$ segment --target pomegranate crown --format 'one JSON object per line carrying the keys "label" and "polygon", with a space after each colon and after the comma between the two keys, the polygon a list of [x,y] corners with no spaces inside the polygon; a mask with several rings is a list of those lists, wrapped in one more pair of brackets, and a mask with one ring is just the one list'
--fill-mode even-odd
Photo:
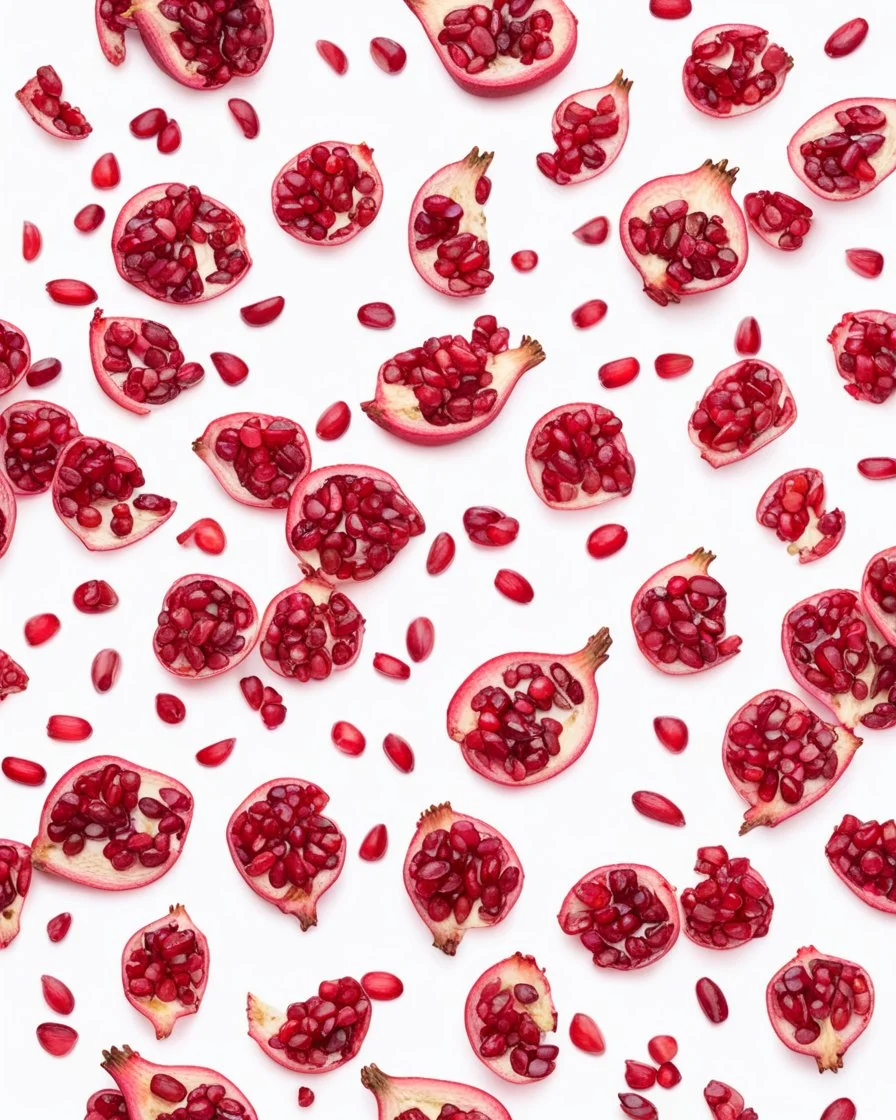
{"label": "pomegranate crown", "polygon": [[705,173],[707,176],[718,177],[729,190],[733,185],[739,171],[739,167],[734,167],[728,168],[728,159],[722,159],[718,163],[714,163],[711,159],[707,159],[698,170],[698,173]]}

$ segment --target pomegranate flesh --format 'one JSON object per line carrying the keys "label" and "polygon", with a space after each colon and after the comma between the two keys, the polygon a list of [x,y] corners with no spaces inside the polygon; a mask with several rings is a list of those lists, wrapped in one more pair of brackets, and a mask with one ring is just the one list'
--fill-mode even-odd
{"label": "pomegranate flesh", "polygon": [[[196,1066],[165,1066],[153,1064],[127,1046],[104,1051],[103,1067],[115,1081],[124,1098],[125,1114],[132,1120],[180,1120],[187,1117],[205,1120],[259,1120],[256,1111],[236,1085],[215,1070]],[[185,1107],[176,1106],[185,1101]]]}
{"label": "pomegranate flesh", "polygon": [[885,402],[896,389],[896,314],[886,311],[869,310],[846,313],[827,338],[833,349],[838,373],[847,383],[843,388],[855,399],[877,404]]}
{"label": "pomegranate flesh", "polygon": [[363,1067],[361,1074],[362,1084],[375,1095],[378,1111],[378,1120],[499,1120],[511,1120],[510,1113],[490,1094],[462,1083],[419,1078],[400,1078],[387,1076],[374,1065]]}
{"label": "pomegranate flesh", "polygon": [[6,409],[0,416],[0,459],[13,492],[17,495],[25,496],[44,492],[50,489],[60,450],[72,439],[80,435],[75,418],[67,410],[43,400],[24,400]]}
{"label": "pomegranate flesh", "polygon": [[[5,948],[19,935],[21,915],[31,880],[32,866],[31,858],[32,850],[28,846],[15,841],[0,839],[0,950]],[[2,654],[0,654],[0,674],[2,674]],[[2,690],[2,678],[0,678],[0,690]]]}
{"label": "pomegranate flesh", "polygon": [[[0,704],[11,694],[25,691],[28,685],[29,679],[23,668],[1,649],[0,651]],[[2,485],[0,485],[0,510],[2,510]],[[2,555],[2,544],[0,544],[0,555]]]}
{"label": "pomegranate flesh", "polygon": [[31,352],[27,337],[18,327],[4,320],[0,320],[0,397],[9,392],[25,378],[31,365]]}
{"label": "pomegranate flesh", "polygon": [[706,462],[716,469],[745,459],[785,433],[796,422],[797,412],[795,400],[781,372],[769,363],[750,358],[735,363],[718,374],[694,409],[688,425],[689,438]]}
{"label": "pomegranate flesh", "polygon": [[259,614],[251,598],[237,585],[220,577],[192,574],[180,578],[166,591],[153,639],[153,648],[160,665],[174,675],[196,679],[207,679],[236,667],[252,652],[259,634]]}
{"label": "pomegranate flesh", "polygon": [[838,545],[845,531],[845,515],[838,509],[829,512],[825,511],[825,487],[822,472],[811,468],[788,471],[769,486],[760,500],[756,513],[757,521],[766,528],[773,529],[779,539],[788,543],[787,551],[791,555],[798,555],[801,565],[824,557]]}
{"label": "pomegranate flesh", "polygon": [[258,508],[282,509],[286,507],[296,485],[307,476],[311,465],[311,453],[307,437],[302,427],[291,419],[259,413],[242,412],[229,414],[211,422],[200,437],[193,442],[193,450],[209,468],[225,491],[238,502]]}
{"label": "pomegranate flesh", "polygon": [[746,858],[729,858],[726,848],[718,845],[698,848],[695,871],[707,877],[695,887],[685,889],[681,895],[681,904],[684,915],[684,932],[691,941],[706,948],[721,950],[737,948],[754,939],[767,936],[775,906],[767,883]]}
{"label": "pomegranate flesh", "polygon": [[801,247],[811,228],[813,211],[798,200],[782,192],[763,190],[745,195],[744,207],[750,226],[757,235],[771,247],[786,251],[793,251]]}
{"label": "pomegranate flesh", "polygon": [[896,100],[876,98],[854,98],[839,101],[818,112],[799,128],[788,144],[788,159],[795,174],[814,194],[831,201],[847,201],[868,194],[896,169]]}
{"label": "pomegranate flesh", "polygon": [[47,133],[61,139],[70,140],[84,140],[92,131],[92,127],[79,109],[62,99],[63,84],[54,68],[48,64],[38,68],[35,77],[30,79],[15,95],[34,122]]}
{"label": "pomegranate flesh", "polygon": [[684,65],[682,80],[687,100],[697,109],[710,117],[729,118],[744,115],[770,103],[782,90],[793,60],[781,46],[769,42],[769,32],[756,26],[741,24],[726,24],[711,27],[700,33],[693,42],[690,55]]}
{"label": "pomegranate flesh", "polygon": [[825,852],[831,868],[853,893],[872,908],[889,913],[896,913],[896,823],[892,819],[882,822],[872,820],[864,822],[848,813],[835,829],[826,847]]}
{"label": "pomegranate flesh", "polygon": [[744,1098],[737,1090],[726,1084],[716,1080],[711,1080],[704,1090],[704,1098],[714,1120],[759,1120],[758,1114],[751,1108],[745,1108]]}
{"label": "pomegranate flesh", "polygon": [[277,594],[265,611],[260,630],[260,653],[266,665],[278,675],[301,682],[326,679],[332,672],[348,668],[359,657],[364,631],[364,620],[355,604],[342,592],[334,589],[326,580],[309,578]]}
{"label": "pomegranate flesh", "polygon": [[287,162],[277,175],[272,186],[272,208],[279,226],[292,237],[308,244],[331,246],[343,244],[352,239],[375,220],[381,208],[383,195],[382,180],[373,160],[373,151],[366,145],[327,141],[309,147]]}
{"label": "pomegranate flesh", "polygon": [[606,171],[617,159],[626,141],[629,124],[628,94],[632,84],[620,70],[608,85],[572,94],[559,104],[554,113],[551,127],[555,151],[540,153],[535,160],[541,173],[559,185],[567,185],[591,180]]}
{"label": "pomegranate flesh", "polygon": [[861,588],[862,604],[874,624],[880,631],[888,643],[896,645],[896,548],[891,547],[881,551],[871,558],[864,571]]}

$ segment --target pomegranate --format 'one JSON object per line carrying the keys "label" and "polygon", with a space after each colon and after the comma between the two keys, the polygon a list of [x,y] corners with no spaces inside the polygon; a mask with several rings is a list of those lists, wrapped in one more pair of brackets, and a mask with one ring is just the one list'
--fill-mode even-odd
{"label": "pomegranate", "polygon": [[545,504],[554,509],[570,510],[592,508],[618,497],[625,497],[631,492],[635,474],[635,465],[622,432],[622,422],[611,410],[597,404],[579,402],[554,408],[535,423],[529,437],[526,450],[526,469],[532,487]]}
{"label": "pomegranate", "polygon": [[887,311],[870,310],[846,313],[827,338],[833,349],[838,373],[847,383],[843,388],[855,399],[877,404],[885,402],[896,389],[896,314]]}
{"label": "pomegranate", "polygon": [[847,201],[867,194],[883,181],[896,167],[896,100],[877,98],[853,98],[836,102],[817,113],[798,129],[788,144],[788,159],[795,174],[814,194],[831,201]]}
{"label": "pomegranate", "polygon": [[797,416],[796,402],[781,372],[769,363],[750,358],[737,362],[718,373],[691,414],[688,429],[689,438],[706,462],[716,469],[745,459],[782,435],[795,423]]}
{"label": "pomegranate", "polygon": [[72,439],[80,435],[75,417],[65,409],[43,400],[23,400],[0,413],[0,459],[14,494],[23,496],[42,493],[50,489],[60,450]]}
{"label": "pomegranate", "polygon": [[472,769],[497,784],[520,787],[534,785],[556,776],[574,763],[588,746],[594,732],[598,710],[598,693],[594,677],[600,666],[606,661],[612,640],[606,627],[601,629],[577,652],[570,654],[511,652],[490,659],[471,673],[455,692],[448,707],[447,724],[449,737],[460,744],[463,758]]}
{"label": "pomegranate", "polygon": [[793,60],[781,46],[769,43],[769,33],[760,27],[743,24],[724,24],[707,28],[694,39],[690,55],[684,65],[682,80],[687,99],[695,108],[711,117],[728,118],[744,115],[770,103],[782,90]]}
{"label": "pomegranate", "polygon": [[79,109],[62,99],[63,84],[54,68],[48,64],[38,68],[35,76],[25,83],[15,96],[32,119],[44,131],[58,138],[69,140],[83,140],[92,132],[92,127]]}
{"label": "pomegranate", "polygon": [[729,858],[727,851],[722,845],[698,848],[695,871],[707,877],[695,887],[685,889],[681,895],[681,904],[684,915],[684,932],[691,941],[706,948],[721,950],[737,948],[756,938],[766,937],[769,929],[774,908],[774,902],[767,883],[745,857]]}
{"label": "pomegranate", "polygon": [[307,476],[311,465],[311,452],[304,429],[292,419],[260,413],[243,412],[225,415],[211,422],[200,437],[193,442],[193,450],[209,468],[226,492],[238,502],[258,508],[282,509],[286,507],[296,485]]}
{"label": "pomegranate", "polygon": [[532,89],[559,74],[570,62],[577,45],[577,19],[562,0],[488,0],[484,3],[466,7],[453,0],[404,0],[422,25],[440,60],[451,77],[467,92],[484,96],[506,96]]}
{"label": "pomegranate", "polygon": [[357,1056],[370,1025],[371,1005],[359,982],[350,976],[335,980],[321,982],[316,994],[304,1000],[290,1003],[285,1012],[269,1006],[249,992],[247,1000],[248,1033],[269,1058],[288,1069],[304,1075],[327,1073],[338,1068]]}
{"label": "pomegranate", "polygon": [[740,829],[741,836],[757,826],[773,827],[809,807],[826,794],[843,774],[862,741],[843,727],[823,721],[792,693],[777,689],[758,694],[737,710],[727,725],[723,742],[723,763],[728,778],[735,790],[749,806]]}
{"label": "pomegranate", "polygon": [[536,157],[537,168],[548,178],[560,185],[579,183],[593,179],[608,169],[619,156],[627,138],[629,123],[628,95],[633,83],[619,70],[611,82],[603,87],[585,90],[571,95],[562,101],[554,112],[551,128],[555,149],[553,153],[543,152]]}
{"label": "pomegranate", "polygon": [[519,533],[519,521],[495,508],[486,506],[474,506],[465,510],[463,516],[463,525],[468,537],[472,543],[486,547],[504,547],[513,542]]}
{"label": "pomegranate", "polygon": [[[5,475],[0,471],[0,559],[5,554],[11,543],[16,523],[17,513],[15,494]],[[0,686],[0,700],[4,694],[1,683]]]}
{"label": "pomegranate", "polygon": [[188,834],[193,814],[193,799],[188,789],[174,778],[113,756],[98,756],[81,761],[64,774],[49,793],[43,807],[38,835],[32,843],[32,862],[36,868],[79,884],[112,891],[128,890],[148,885],[163,876],[177,862]]}
{"label": "pomegranate", "polygon": [[425,523],[418,509],[411,503],[392,476],[376,468],[354,464],[319,468],[302,479],[291,496],[286,521],[287,543],[306,571],[320,570],[327,578],[338,580],[370,580],[390,564],[411,539],[425,532]]}
{"label": "pomegranate", "polygon": [[280,676],[303,682],[326,679],[332,672],[348,668],[359,657],[364,631],[364,620],[355,604],[344,594],[322,579],[309,578],[277,594],[266,609],[260,628],[260,653],[266,665]]}
{"label": "pomegranate", "polygon": [[858,725],[875,730],[896,726],[896,648],[883,640],[862,607],[858,593],[850,590],[837,589],[818,593],[800,602],[786,613],[782,626],[782,649],[790,671],[797,683],[833,712],[840,723],[851,729]]}
{"label": "pomegranate", "polygon": [[864,571],[861,588],[862,605],[874,624],[880,631],[888,643],[896,645],[896,548],[890,547],[879,552],[872,557]]}
{"label": "pomegranate", "polygon": [[848,813],[835,829],[825,849],[828,862],[836,874],[854,894],[871,907],[889,913],[896,913],[896,822],[891,819],[881,823],[875,820],[864,822]]}
{"label": "pomegranate", "polygon": [[512,1120],[509,1112],[490,1094],[463,1083],[420,1078],[395,1078],[385,1074],[374,1065],[363,1067],[361,1074],[362,1085],[373,1093],[377,1103],[379,1120],[472,1120]]}
{"label": "pomegranate", "polygon": [[19,935],[21,916],[31,879],[32,867],[31,859],[32,851],[27,845],[11,840],[0,839],[0,950],[5,948]]}
{"label": "pomegranate", "polygon": [[458,298],[483,294],[495,277],[489,269],[489,248],[483,207],[492,186],[486,175],[494,154],[482,152],[475,146],[464,159],[441,168],[427,180],[416,194],[410,210],[408,243],[411,260],[422,279],[440,293]]}
{"label": "pomegranate", "polygon": [[205,680],[238,666],[254,648],[259,632],[259,614],[251,598],[236,584],[224,579],[207,575],[191,574],[176,580],[166,592],[153,638],[153,648],[158,662],[173,675]]}
{"label": "pomegranate", "polygon": [[745,1108],[744,1098],[738,1091],[723,1082],[712,1079],[704,1089],[704,1098],[714,1120],[759,1120],[758,1114],[751,1108]]}
{"label": "pomegranate", "polygon": [[127,941],[122,956],[122,984],[127,1001],[153,1024],[157,1039],[168,1038],[178,1019],[198,1012],[208,979],[209,951],[206,938],[193,922],[183,906],[171,906],[168,915],[141,928]]}
{"label": "pomegranate", "polygon": [[736,635],[725,637],[727,596],[724,587],[706,572],[716,555],[699,547],[694,553],[661,569],[641,586],[632,601],[631,618],[638,647],[647,660],[662,672],[673,675],[696,673],[720,665],[739,652],[742,639]]}
{"label": "pomegranate", "polygon": [[31,352],[27,337],[18,327],[0,318],[0,396],[4,395],[12,390],[25,378],[31,364]]}
{"label": "pomegranate", "polygon": [[251,793],[235,810],[227,824],[227,843],[235,866],[244,880],[260,897],[297,918],[303,931],[317,924],[316,903],[340,876],[345,857],[345,838],[337,825],[322,813],[329,800],[328,794],[314,784],[293,778],[282,778],[266,782]]}
{"label": "pomegranate", "polygon": [[622,864],[598,867],[581,878],[570,890],[563,901],[558,920],[564,933],[578,937],[598,967],[625,970],[639,969],[655,963],[673,947],[680,933],[680,919],[673,887],[655,869],[639,864]]}
{"label": "pomegranate", "polygon": [[[8,654],[0,649],[0,704],[9,696],[26,690],[29,680],[28,676],[19,664]],[[2,485],[0,485],[0,510],[2,510]]]}
{"label": "pomegranate", "polygon": [[786,472],[769,486],[758,503],[756,517],[760,524],[775,531],[778,539],[788,542],[787,552],[791,555],[798,555],[800,564],[808,563],[823,557],[832,551],[839,543],[845,531],[845,515],[838,509],[825,512],[825,487],[823,473],[811,467]]}
{"label": "pomegranate", "polygon": [[467,997],[464,1015],[468,1038],[475,1054],[494,1073],[511,1083],[526,1084],[543,1079],[554,1071],[559,1048],[546,1038],[557,1029],[557,1015],[546,976],[533,957],[516,953],[485,971],[473,985]]}
{"label": "pomegranate", "polygon": [[495,926],[504,919],[516,903],[523,886],[524,872],[518,856],[504,836],[491,826],[466,814],[457,814],[448,802],[432,807],[421,815],[404,862],[404,883],[414,907],[434,936],[433,946],[453,957],[467,930]]}
{"label": "pomegranate", "polygon": [[791,1050],[815,1058],[820,1072],[842,1068],[845,1053],[867,1027],[874,1010],[874,989],[870,976],[861,966],[845,959],[822,955],[813,945],[800,949],[794,959],[778,970],[769,982],[766,993],[767,1011],[773,1028],[781,1041]]}
{"label": "pomegranate", "polygon": [[801,247],[804,239],[811,229],[812,210],[800,201],[782,192],[763,190],[745,195],[744,208],[751,228],[770,246],[785,251],[793,251]]}
{"label": "pomegranate", "polygon": [[299,241],[320,246],[333,246],[347,243],[375,220],[381,208],[383,195],[382,180],[373,160],[373,152],[367,145],[325,141],[310,146],[288,161],[278,173],[272,187],[272,207],[277,222],[284,231]]}
{"label": "pomegranate", "polygon": [[[125,1045],[121,1050],[114,1048],[103,1052],[104,1060],[101,1064],[114,1080],[123,1096],[127,1116],[132,1120],[180,1120],[189,1116],[209,1120],[258,1120],[256,1111],[236,1085],[215,1070],[196,1066],[165,1066],[153,1064]],[[185,1107],[176,1106],[185,1101]]]}
{"label": "pomegranate", "polygon": [[370,419],[390,433],[409,442],[432,446],[453,442],[480,431],[496,419],[522,375],[544,361],[545,355],[540,343],[524,335],[516,349],[508,349],[509,329],[499,327],[495,316],[483,315],[475,320],[469,341],[461,335],[431,337],[420,346],[398,353],[379,368],[374,399],[360,405]]}
{"label": "pomegranate", "polygon": [[[197,187],[175,182],[157,184],[142,190],[125,203],[116,220],[112,236],[113,259],[120,276],[139,290],[158,300],[179,304],[204,302],[222,294],[245,278],[252,262],[245,240],[243,223],[232,211]],[[161,0],[172,4],[176,0]]]}

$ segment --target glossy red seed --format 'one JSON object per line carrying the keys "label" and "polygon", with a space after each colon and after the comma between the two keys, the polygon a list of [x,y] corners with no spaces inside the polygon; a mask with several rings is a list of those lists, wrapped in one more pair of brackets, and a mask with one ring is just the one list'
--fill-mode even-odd
{"label": "glossy red seed", "polygon": [[235,386],[246,380],[249,372],[249,368],[246,362],[237,356],[227,352],[213,352],[210,356],[214,366],[222,381],[229,386]]}
{"label": "glossy red seed", "polygon": [[75,999],[70,989],[61,981],[54,977],[44,974],[41,978],[42,993],[46,1003],[56,1014],[67,1015],[73,1011],[75,1004]]}
{"label": "glossy red seed", "polygon": [[202,518],[193,523],[176,537],[178,543],[185,546],[194,544],[202,551],[208,554],[217,555],[221,554],[226,546],[226,537],[223,529],[217,521],[211,518]]}
{"label": "glossy red seed", "polygon": [[830,58],[840,58],[849,55],[861,45],[867,35],[869,28],[868,21],[861,17],[857,17],[848,21],[836,29],[829,37],[825,44],[824,51]]}
{"label": "glossy red seed", "polygon": [[666,19],[678,19],[683,18],[690,14],[692,9],[692,0],[650,0],[649,9],[650,13],[659,18]]}
{"label": "glossy red seed", "polygon": [[578,1049],[591,1054],[603,1054],[606,1048],[605,1039],[599,1027],[593,1018],[584,1013],[575,1013],[571,1021],[569,1031],[571,1041]]}
{"label": "glossy red seed", "polygon": [[672,1088],[681,1082],[681,1074],[677,1067],[670,1061],[665,1061],[658,1068],[656,1078],[657,1083],[661,1088],[668,1089]]}
{"label": "glossy red seed", "polygon": [[155,706],[157,714],[163,722],[174,725],[178,724],[184,720],[186,713],[185,705],[181,699],[172,694],[161,693],[156,695]]}
{"label": "glossy red seed", "polygon": [[321,440],[331,441],[340,438],[349,427],[351,419],[351,411],[349,405],[344,401],[336,401],[325,409],[319,418],[316,425],[316,434]]}
{"label": "glossy red seed", "polygon": [[628,539],[628,531],[623,525],[611,523],[598,527],[589,534],[586,544],[587,551],[593,558],[600,559],[608,557],[619,551],[626,543]]}
{"label": "glossy red seed", "polygon": [[260,710],[263,699],[264,691],[264,687],[259,677],[255,676],[248,676],[240,680],[240,688],[247,702],[252,709],[256,711]]}
{"label": "glossy red seed", "polygon": [[32,646],[42,645],[57,634],[61,626],[59,618],[53,613],[43,613],[29,618],[24,625],[24,635],[28,644]]}
{"label": "glossy red seed", "polygon": [[85,282],[74,279],[58,279],[46,283],[46,290],[51,299],[58,304],[73,306],[85,306],[96,301],[98,296],[95,290]]}
{"label": "glossy red seed", "polygon": [[433,623],[429,618],[421,616],[412,620],[408,627],[406,635],[406,644],[409,655],[414,662],[421,662],[427,659],[430,655],[434,646],[435,631]]}
{"label": "glossy red seed", "polygon": [[534,599],[534,590],[528,580],[518,572],[508,569],[500,569],[495,576],[494,585],[501,594],[515,602],[526,605]]}
{"label": "glossy red seed", "polygon": [[49,920],[47,924],[47,934],[50,942],[57,943],[63,940],[69,932],[72,922],[72,915],[68,912],[62,912]]}
{"label": "glossy red seed", "polygon": [[656,1082],[656,1071],[653,1067],[634,1060],[625,1060],[624,1078],[630,1089],[650,1089]]}
{"label": "glossy red seed", "polygon": [[406,740],[394,733],[390,733],[385,736],[383,743],[383,748],[386,755],[396,768],[405,774],[413,771],[415,763],[413,750]]}
{"label": "glossy red seed", "polygon": [[230,98],[228,102],[228,107],[234,119],[242,131],[245,138],[254,140],[260,133],[260,123],[257,113],[252,104],[242,98]]}
{"label": "glossy red seed", "polygon": [[108,648],[99,651],[93,660],[91,668],[91,680],[96,691],[100,693],[108,692],[115,684],[119,676],[121,665],[121,655],[114,649]]}
{"label": "glossy red seed", "polygon": [[182,140],[181,130],[177,121],[172,118],[166,124],[157,136],[157,148],[160,153],[165,154],[172,154],[180,148]]}
{"label": "glossy red seed", "polygon": [[434,576],[442,573],[448,568],[454,559],[456,548],[453,537],[448,532],[440,532],[431,544],[426,563],[426,569],[429,574]]}
{"label": "glossy red seed", "polygon": [[114,188],[119,184],[121,177],[119,163],[114,153],[108,152],[99,157],[91,170],[91,181],[93,186],[98,189],[105,190]]}
{"label": "glossy red seed", "polygon": [[883,480],[896,478],[896,458],[883,457],[861,459],[858,463],[856,468],[863,477],[873,480]]}
{"label": "glossy red seed", "polygon": [[73,603],[80,612],[90,614],[96,614],[103,613],[114,608],[119,602],[118,595],[110,585],[104,580],[91,580],[77,586],[73,593]]}
{"label": "glossy red seed", "polygon": [[387,37],[374,37],[370,43],[370,50],[371,56],[378,67],[388,74],[397,74],[404,68],[407,56],[405,49],[397,42]]}
{"label": "glossy red seed", "polygon": [[132,134],[141,139],[151,138],[159,133],[168,121],[166,112],[160,108],[152,108],[141,113],[130,121],[129,127]]}
{"label": "glossy red seed", "polygon": [[711,1022],[718,1024],[727,1020],[729,1013],[728,1004],[723,992],[715,982],[706,976],[697,981],[695,988],[697,999],[702,1011]]}
{"label": "glossy red seed", "polygon": [[400,997],[404,990],[404,985],[400,978],[391,973],[383,971],[373,971],[364,974],[361,978],[361,986],[369,998],[382,1001],[390,1001]]}
{"label": "glossy red seed", "polygon": [[822,1114],[820,1120],[855,1120],[857,1113],[856,1105],[848,1098],[839,1098],[831,1103]]}
{"label": "glossy red seed", "polygon": [[364,750],[366,746],[366,738],[358,728],[349,722],[345,721],[336,721],[331,730],[331,737],[334,744],[341,752],[353,757],[359,756]]}
{"label": "glossy red seed", "polygon": [[663,795],[650,791],[637,791],[631,796],[632,803],[636,810],[642,815],[660,823],[677,827],[683,827],[686,822],[683,814],[676,804]]}
{"label": "glossy red seed", "polygon": [[105,218],[105,211],[103,207],[97,204],[88,204],[77,213],[74,218],[74,225],[77,230],[83,233],[89,233],[95,231],[101,225]]}
{"label": "glossy red seed", "polygon": [[57,358],[45,358],[31,364],[26,377],[26,383],[33,388],[38,388],[50,383],[62,373],[62,364]]}
{"label": "glossy red seed", "polygon": [[257,302],[253,304],[244,306],[240,310],[241,317],[246,324],[255,327],[260,327],[269,324],[278,318],[284,309],[285,299],[281,296],[275,296]]}
{"label": "glossy red seed", "polygon": [[633,357],[626,357],[603,364],[598,368],[598,377],[601,384],[604,388],[613,389],[624,386],[632,381],[638,374],[640,370],[640,365],[637,359]]}
{"label": "glossy red seed", "polygon": [[47,728],[47,734],[49,738],[59,741],[76,742],[85,740],[92,735],[92,727],[90,723],[81,717],[66,715],[53,715],[48,719]]}
{"label": "glossy red seed", "polygon": [[5,776],[10,780],[26,786],[40,786],[46,781],[46,770],[42,765],[34,761],[13,756],[8,756],[3,758],[0,768]]}
{"label": "glossy red seed", "polygon": [[657,738],[664,747],[673,754],[681,753],[687,747],[689,739],[689,732],[686,723],[679,718],[671,716],[654,717],[653,725]]}
{"label": "glossy red seed", "polygon": [[483,506],[475,506],[465,509],[463,516],[464,529],[472,543],[487,547],[503,547],[513,542],[519,533],[519,523],[517,519],[506,515],[493,507]]}
{"label": "glossy red seed", "polygon": [[218,741],[199,750],[196,754],[196,760],[202,765],[209,767],[215,767],[220,765],[228,759],[237,743],[235,737]]}
{"label": "glossy red seed", "polygon": [[735,351],[741,355],[754,355],[759,352],[761,345],[761,330],[758,322],[753,316],[742,318],[738,325],[735,336]]}
{"label": "glossy red seed", "polygon": [[317,40],[316,47],[319,56],[340,76],[345,74],[348,68],[348,60],[343,50],[333,42],[325,40]]}
{"label": "glossy red seed", "polygon": [[376,670],[383,675],[396,680],[407,680],[410,676],[410,667],[399,659],[391,655],[379,652],[374,655],[373,665]]}
{"label": "glossy red seed", "polygon": [[663,379],[674,379],[687,373],[693,368],[694,360],[688,355],[672,353],[665,353],[657,356],[654,363],[657,375]]}
{"label": "glossy red seed", "polygon": [[313,1104],[315,1097],[314,1093],[309,1087],[303,1086],[298,1089],[298,1106],[301,1108],[306,1108]]}
{"label": "glossy red seed", "polygon": [[884,257],[879,251],[863,248],[846,249],[845,255],[848,265],[856,273],[865,278],[877,278],[881,273],[884,266]]}
{"label": "glossy red seed", "polygon": [[285,721],[287,710],[282,701],[282,697],[279,692],[268,686],[264,686],[260,714],[265,727],[270,730],[279,727]]}
{"label": "glossy red seed", "polygon": [[74,1029],[65,1025],[53,1023],[43,1023],[36,1028],[37,1039],[42,1048],[48,1053],[56,1057],[66,1056],[72,1050],[78,1039],[78,1034]]}
{"label": "glossy red seed", "polygon": [[42,236],[40,230],[35,224],[28,221],[23,221],[22,249],[22,253],[24,260],[29,262],[34,260],[39,255],[42,245]]}
{"label": "glossy red seed", "polygon": [[389,329],[395,324],[396,318],[394,310],[387,302],[372,302],[362,305],[357,312],[357,318],[361,325],[373,329]]}
{"label": "glossy red seed", "polygon": [[601,244],[606,240],[609,230],[609,220],[603,216],[598,216],[573,231],[573,235],[582,242],[589,245]]}
{"label": "glossy red seed", "polygon": [[573,325],[580,329],[587,329],[599,323],[607,313],[607,304],[602,300],[596,299],[585,302],[570,313]]}
{"label": "glossy red seed", "polygon": [[511,255],[511,262],[514,268],[521,272],[528,272],[533,270],[538,264],[538,256],[536,252],[532,250],[520,250]]}
{"label": "glossy red seed", "polygon": [[676,1040],[673,1036],[665,1035],[658,1035],[650,1039],[648,1043],[648,1052],[650,1056],[656,1063],[661,1064],[666,1062],[670,1062],[677,1056],[678,1050],[678,1045]]}
{"label": "glossy red seed", "polygon": [[377,824],[367,834],[361,844],[359,851],[360,859],[370,862],[378,861],[386,854],[388,839],[387,830],[385,824]]}
{"label": "glossy red seed", "polygon": [[636,1093],[622,1093],[618,1095],[620,1107],[624,1114],[632,1120],[657,1120],[658,1113],[654,1105],[644,1097]]}

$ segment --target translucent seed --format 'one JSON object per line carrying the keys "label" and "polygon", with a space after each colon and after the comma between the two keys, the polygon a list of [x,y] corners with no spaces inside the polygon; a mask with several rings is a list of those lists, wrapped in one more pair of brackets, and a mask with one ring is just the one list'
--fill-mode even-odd
{"label": "translucent seed", "polygon": [[404,985],[400,978],[391,973],[382,971],[375,971],[364,974],[361,978],[361,985],[367,995],[372,999],[384,1001],[390,1001],[402,996],[404,989]]}
{"label": "translucent seed", "polygon": [[521,250],[514,253],[511,257],[511,262],[514,268],[521,272],[528,272],[533,270],[538,264],[538,256],[536,252],[532,250]]}
{"label": "translucent seed", "polygon": [[737,353],[743,355],[754,355],[758,353],[761,345],[761,331],[757,320],[753,317],[745,317],[739,322],[735,336],[735,348]]}
{"label": "translucent seed", "polygon": [[628,537],[628,531],[624,526],[612,523],[600,526],[590,533],[586,543],[587,551],[593,558],[600,559],[608,557],[616,553],[626,544]]}
{"label": "translucent seed", "polygon": [[401,680],[407,680],[410,676],[411,671],[409,666],[398,658],[388,654],[379,652],[374,655],[373,666],[379,673],[392,679]]}
{"label": "translucent seed", "polygon": [[632,803],[636,810],[642,815],[663,824],[679,827],[683,827],[686,822],[683,814],[676,804],[661,794],[650,791],[637,791],[632,796]]}
{"label": "translucent seed", "polygon": [[694,361],[690,356],[681,354],[667,353],[658,356],[655,360],[655,369],[658,376],[663,379],[673,379],[688,373],[693,367]]}
{"label": "translucent seed", "polygon": [[377,66],[387,74],[396,74],[402,71],[406,63],[406,51],[397,41],[384,37],[374,37],[370,43],[370,54]]}
{"label": "translucent seed", "polygon": [[279,317],[285,307],[285,299],[279,295],[262,300],[250,305],[245,306],[240,309],[240,314],[244,322],[251,326],[258,327],[269,324]]}
{"label": "translucent seed", "polygon": [[573,235],[582,242],[589,245],[601,244],[606,240],[609,230],[609,220],[603,216],[598,216],[573,231]]}
{"label": "translucent seed", "polygon": [[395,324],[396,318],[394,310],[387,302],[373,302],[362,305],[358,310],[357,315],[358,320],[362,325],[371,329],[389,329]]}
{"label": "translucent seed", "polygon": [[654,717],[653,725],[657,738],[664,747],[673,754],[681,753],[687,747],[689,739],[689,732],[686,723],[677,717],[669,716]]}
{"label": "translucent seed", "polygon": [[715,982],[706,976],[697,981],[695,989],[698,1002],[706,1017],[713,1023],[718,1024],[727,1020],[729,1013],[728,1004],[723,992]]}
{"label": "translucent seed", "polygon": [[359,850],[360,859],[370,862],[378,861],[385,855],[388,843],[387,827],[383,824],[376,824],[368,833],[363,840]]}
{"label": "translucent seed", "polygon": [[394,733],[389,733],[384,737],[383,748],[386,755],[396,768],[405,774],[413,771],[415,763],[413,750],[406,740]]}
{"label": "translucent seed", "polygon": [[[861,17],[856,17],[843,24],[831,34],[825,44],[824,51],[830,58],[840,58],[849,55],[861,45],[867,35],[869,28],[868,21]],[[825,1116],[822,1120],[828,1120]]]}
{"label": "translucent seed", "polygon": [[316,47],[319,56],[340,76],[345,74],[348,68],[348,60],[343,50],[336,44],[326,40],[317,40]]}
{"label": "translucent seed", "polygon": [[501,594],[517,603],[527,604],[534,599],[534,590],[528,580],[518,572],[508,569],[500,569],[495,576],[494,585]]}
{"label": "translucent seed", "polygon": [[589,1054],[602,1054],[605,1050],[606,1046],[603,1034],[594,1019],[584,1013],[577,1013],[573,1016],[569,1029],[570,1039],[576,1047]]}

